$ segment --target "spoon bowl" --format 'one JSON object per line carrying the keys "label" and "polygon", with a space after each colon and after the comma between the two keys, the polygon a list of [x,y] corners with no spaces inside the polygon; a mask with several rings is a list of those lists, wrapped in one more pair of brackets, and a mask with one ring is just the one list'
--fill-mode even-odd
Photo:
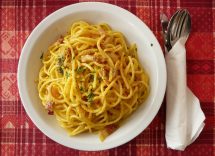
{"label": "spoon bowl", "polygon": [[167,48],[169,52],[174,45],[181,37],[186,38],[183,41],[185,45],[185,43],[190,33],[191,29],[191,18],[188,11],[186,9],[182,9],[182,10],[177,11],[172,17],[168,26],[167,35]]}

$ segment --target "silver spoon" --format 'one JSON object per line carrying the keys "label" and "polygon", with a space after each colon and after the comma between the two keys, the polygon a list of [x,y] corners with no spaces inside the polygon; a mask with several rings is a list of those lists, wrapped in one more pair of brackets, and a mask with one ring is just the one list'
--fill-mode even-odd
{"label": "silver spoon", "polygon": [[170,36],[171,28],[175,19],[179,12],[179,9],[170,19],[167,29],[167,33],[166,38],[167,42],[166,40],[166,47],[168,51],[172,48],[171,44],[170,43]]}
{"label": "silver spoon", "polygon": [[187,10],[183,9],[176,12],[171,19],[169,24],[168,27],[167,38],[168,46],[167,48],[169,52],[170,50],[173,46],[178,40],[179,38],[183,37],[187,38],[184,40],[184,44],[185,43],[189,35],[191,28],[191,19],[189,14]]}

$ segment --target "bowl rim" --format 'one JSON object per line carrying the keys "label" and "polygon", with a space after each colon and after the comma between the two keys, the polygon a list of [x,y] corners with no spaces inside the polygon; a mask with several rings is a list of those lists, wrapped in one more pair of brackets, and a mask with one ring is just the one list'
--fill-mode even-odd
{"label": "bowl rim", "polygon": [[[80,150],[91,151],[96,151],[110,149],[121,145],[126,143],[134,138],[142,132],[152,121],[158,112],[163,100],[166,88],[167,75],[166,70],[166,66],[165,61],[161,47],[156,38],[152,32],[145,23],[136,16],[130,12],[118,6],[112,4],[101,2],[80,2],[82,3],[77,3],[66,6],[57,10],[46,17],[36,26],[27,39],[22,49],[20,56],[18,65],[17,76],[18,88],[21,100],[26,112],[38,129],[51,139],[58,143],[67,147]],[[117,142],[113,142],[112,144],[105,145],[103,142],[100,146],[95,146],[87,147],[80,144],[70,144],[66,143],[61,139],[57,138],[51,134],[42,126],[41,126],[39,121],[33,118],[34,111],[29,108],[28,103],[29,102],[28,97],[25,97],[25,85],[22,78],[25,74],[25,70],[22,70],[26,63],[26,59],[29,54],[27,51],[29,45],[35,35],[38,35],[37,32],[42,32],[46,28],[45,24],[51,21],[53,22],[58,20],[62,17],[78,10],[90,9],[91,7],[101,10],[110,11],[114,11],[120,14],[125,14],[127,18],[132,19],[135,25],[138,25],[144,28],[150,36],[150,40],[153,44],[154,51],[157,58],[160,70],[158,70],[159,79],[164,80],[160,83],[158,83],[159,93],[157,90],[153,103],[155,103],[153,107],[151,107],[151,113],[149,113],[148,119],[145,124],[141,125],[133,132],[128,136],[123,138]]]}

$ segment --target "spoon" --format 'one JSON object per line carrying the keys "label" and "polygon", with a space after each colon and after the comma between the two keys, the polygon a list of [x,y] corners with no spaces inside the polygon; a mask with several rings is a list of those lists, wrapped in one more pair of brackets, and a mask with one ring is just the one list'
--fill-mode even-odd
{"label": "spoon", "polygon": [[185,43],[189,35],[191,28],[191,18],[188,11],[186,9],[180,10],[175,13],[170,20],[170,22],[168,26],[167,35],[167,49],[169,52],[174,45],[181,37],[186,38],[183,41],[185,45]]}

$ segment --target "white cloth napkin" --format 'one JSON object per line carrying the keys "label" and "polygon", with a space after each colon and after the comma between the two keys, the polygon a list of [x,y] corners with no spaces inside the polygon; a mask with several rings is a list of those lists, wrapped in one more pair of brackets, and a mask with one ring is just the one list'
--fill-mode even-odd
{"label": "white cloth napkin", "polygon": [[167,90],[166,99],[167,103],[166,110],[166,130],[165,134],[167,145],[167,147],[172,149],[179,150],[183,150],[197,138],[202,130],[205,124],[204,125],[205,116],[200,106],[200,103],[198,99],[187,86],[186,71],[186,54],[185,43],[186,39],[182,38],[174,45],[170,52],[166,52],[166,57],[165,55],[167,70]]}

